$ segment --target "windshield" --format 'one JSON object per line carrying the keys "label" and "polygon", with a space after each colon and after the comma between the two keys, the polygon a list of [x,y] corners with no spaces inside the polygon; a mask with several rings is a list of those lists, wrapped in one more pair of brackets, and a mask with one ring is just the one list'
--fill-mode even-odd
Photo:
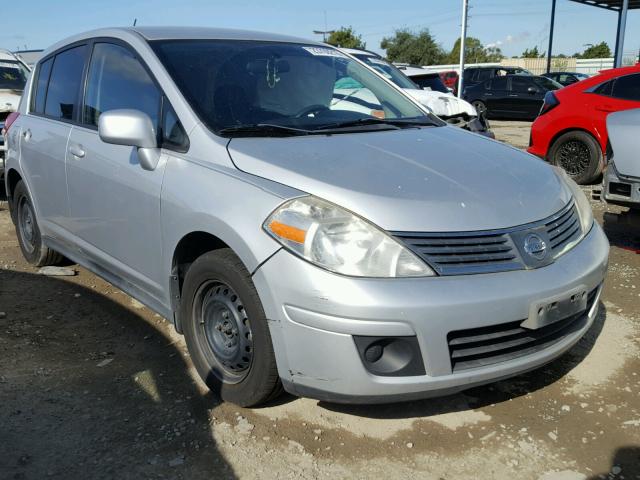
{"label": "windshield", "polygon": [[354,54],[352,55],[365,63],[401,88],[412,89],[420,88],[397,68],[384,60],[371,55],[361,54]]}
{"label": "windshield", "polygon": [[556,90],[564,87],[562,85],[556,81],[546,77],[542,77],[538,77],[534,78],[534,82],[539,86],[547,90]]}
{"label": "windshield", "polygon": [[285,132],[284,126],[292,133],[309,132],[355,123],[362,129],[379,129],[381,123],[407,120],[432,125],[443,125],[440,121],[427,113],[369,69],[336,49],[322,46],[259,41],[209,40],[168,41],[152,41],[152,46],[185,97],[204,123],[214,132],[222,134],[245,127],[265,127],[265,135]]}
{"label": "windshield", "polygon": [[438,74],[426,74],[422,75],[411,76],[412,79],[420,88],[445,93],[449,93],[449,89],[445,86]]}
{"label": "windshield", "polygon": [[29,72],[20,62],[8,60],[0,60],[0,89],[9,89],[23,91]]}

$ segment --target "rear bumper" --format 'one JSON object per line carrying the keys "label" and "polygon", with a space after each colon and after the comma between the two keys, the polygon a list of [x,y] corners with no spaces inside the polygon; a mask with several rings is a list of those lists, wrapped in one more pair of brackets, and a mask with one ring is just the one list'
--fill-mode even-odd
{"label": "rear bumper", "polygon": [[636,178],[622,176],[616,169],[614,162],[610,160],[609,164],[605,172],[603,179],[602,197],[607,203],[636,208],[640,207],[640,179]]}
{"label": "rear bumper", "polygon": [[[283,250],[279,251],[254,274],[254,280],[268,318],[280,375],[287,390],[294,394],[330,401],[356,403],[388,402],[445,395],[519,374],[548,363],[573,346],[591,326],[597,313],[599,297],[608,262],[609,243],[599,225],[594,225],[590,233],[572,250],[547,267],[536,269],[493,274],[407,279],[355,279],[332,274],[303,261]],[[453,367],[449,338],[451,332],[500,325],[527,319],[532,305],[570,292],[579,288],[595,293],[593,304],[566,334],[544,348],[504,361],[478,367],[459,370]],[[384,337],[409,337],[416,338],[424,368],[422,374],[407,376],[387,376],[374,374],[366,367],[354,339],[361,336]]]}

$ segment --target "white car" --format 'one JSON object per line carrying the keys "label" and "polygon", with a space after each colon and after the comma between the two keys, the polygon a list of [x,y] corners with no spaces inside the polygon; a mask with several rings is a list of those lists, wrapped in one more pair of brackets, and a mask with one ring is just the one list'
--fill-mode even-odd
{"label": "white car", "polygon": [[10,52],[0,49],[0,197],[2,192],[4,169],[5,146],[3,133],[4,123],[9,114],[17,110],[23,90],[30,72],[26,64]]}
{"label": "white car", "polygon": [[[487,136],[494,137],[493,133],[489,130],[489,125],[484,117],[479,117],[475,108],[468,102],[453,95],[442,82],[437,74],[432,74],[425,69],[413,67],[405,67],[401,70],[375,53],[363,50],[343,48],[342,51],[356,58],[401,88],[412,97],[430,110],[436,115],[447,122]],[[424,87],[419,85],[410,78],[415,75],[430,79]]]}

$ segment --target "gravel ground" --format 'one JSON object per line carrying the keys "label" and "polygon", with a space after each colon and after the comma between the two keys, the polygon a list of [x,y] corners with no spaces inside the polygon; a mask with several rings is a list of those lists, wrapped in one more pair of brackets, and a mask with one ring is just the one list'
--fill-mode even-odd
{"label": "gravel ground", "polygon": [[[181,339],[166,321],[111,285],[73,264],[76,276],[54,277],[40,275],[22,259],[7,209],[0,203],[0,474],[0,479],[81,478],[299,478],[548,479],[567,480],[607,478],[640,479],[640,220],[619,209],[594,203],[595,215],[604,226],[612,245],[610,269],[597,322],[587,336],[570,352],[548,366],[519,377],[444,398],[382,406],[343,406],[286,396],[266,408],[248,410],[221,403],[198,380]],[[527,124],[519,122],[492,122],[499,138],[523,147],[527,142]]]}

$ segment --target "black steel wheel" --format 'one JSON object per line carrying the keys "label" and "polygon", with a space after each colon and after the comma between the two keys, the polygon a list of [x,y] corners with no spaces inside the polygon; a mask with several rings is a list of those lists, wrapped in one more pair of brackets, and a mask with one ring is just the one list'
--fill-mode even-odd
{"label": "black steel wheel", "polygon": [[16,218],[15,225],[17,238],[23,255],[28,262],[36,266],[54,265],[64,260],[64,257],[57,252],[47,247],[43,244],[35,210],[29,194],[23,181],[19,181],[16,186],[12,196],[12,200],[9,204],[12,211],[12,216]]}
{"label": "black steel wheel", "polygon": [[203,284],[198,291],[193,314],[198,317],[202,333],[199,337],[212,354],[215,361],[220,367],[217,371],[221,380],[233,383],[241,381],[249,370],[253,356],[253,341],[251,328],[248,316],[240,298],[230,286],[224,283],[212,281]]}
{"label": "black steel wheel", "polygon": [[196,259],[189,267],[184,278],[181,294],[179,318],[191,358],[199,374],[211,390],[219,394],[222,399],[246,407],[258,405],[274,398],[283,391],[277,369],[269,328],[263,308],[250,275],[239,258],[229,248],[207,252]]}
{"label": "black steel wheel", "polygon": [[581,131],[572,131],[561,135],[553,144],[549,151],[549,159],[551,163],[564,169],[570,177],[580,184],[586,184],[593,181],[602,172],[602,165],[603,153],[597,141],[588,133]]}

